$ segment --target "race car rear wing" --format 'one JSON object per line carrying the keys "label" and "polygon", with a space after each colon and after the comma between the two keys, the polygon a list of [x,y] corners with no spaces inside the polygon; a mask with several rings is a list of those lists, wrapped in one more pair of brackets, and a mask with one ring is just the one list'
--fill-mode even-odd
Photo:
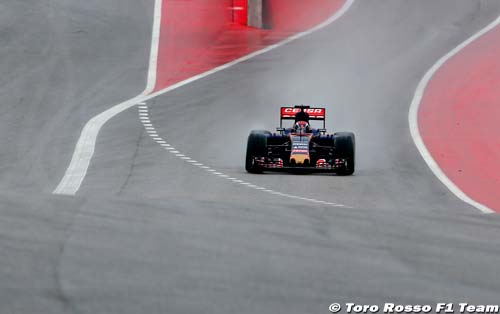
{"label": "race car rear wing", "polygon": [[281,131],[283,130],[283,125],[282,127],[283,120],[295,120],[296,114],[302,111],[308,114],[310,120],[318,120],[323,121],[323,129],[320,129],[320,132],[326,132],[325,128],[326,126],[325,122],[326,116],[326,108],[312,108],[309,106],[300,105],[302,106],[286,107],[281,107],[280,116],[280,127],[276,130]]}

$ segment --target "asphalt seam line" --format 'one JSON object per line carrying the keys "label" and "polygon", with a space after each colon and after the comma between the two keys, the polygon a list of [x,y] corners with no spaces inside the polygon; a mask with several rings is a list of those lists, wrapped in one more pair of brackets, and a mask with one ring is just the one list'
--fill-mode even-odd
{"label": "asphalt seam line", "polygon": [[410,131],[412,138],[419,152],[428,166],[439,180],[455,195],[464,202],[476,208],[482,212],[487,214],[494,213],[492,209],[474,200],[467,195],[454,183],[449,179],[436,162],[426,147],[420,134],[418,123],[418,113],[420,105],[426,89],[430,81],[437,71],[450,59],[470,44],[500,24],[500,15],[497,19],[463,42],[438,60],[426,73],[419,83],[414,94],[409,110],[408,119]]}
{"label": "asphalt seam line", "polygon": [[112,118],[122,112],[132,107],[191,83],[228,68],[280,47],[319,30],[331,24],[344,15],[356,0],[347,0],[342,7],[326,21],[306,31],[294,35],[277,43],[205,72],[175,84],[156,92],[152,93],[156,84],[156,79],[157,61],[161,20],[161,4],[162,0],[156,0],[153,27],[149,65],[146,88],[141,94],[124,102],[114,106],[92,118],[86,123],[81,133],[76,145],[69,165],[63,177],[55,189],[52,193],[60,195],[75,195],[78,191],[88,171],[89,166],[94,153],[98,135],[102,127]]}
{"label": "asphalt seam line", "polygon": [[[184,161],[188,164],[217,177],[223,179],[237,183],[245,187],[259,191],[291,199],[294,199],[319,204],[328,205],[334,207],[351,208],[345,205],[311,198],[310,198],[279,192],[230,176],[218,170],[204,164],[178,151],[172,144],[168,144],[166,140],[160,136],[157,135],[156,129],[154,135],[148,133],[151,139],[158,144],[168,152],[180,160]],[[138,106],[138,112],[141,113],[147,112],[149,116],[149,110],[148,106],[143,104]],[[147,131],[150,127],[145,126],[150,124],[144,122],[144,120],[140,119],[139,120]],[[154,126],[151,128],[155,129]]]}

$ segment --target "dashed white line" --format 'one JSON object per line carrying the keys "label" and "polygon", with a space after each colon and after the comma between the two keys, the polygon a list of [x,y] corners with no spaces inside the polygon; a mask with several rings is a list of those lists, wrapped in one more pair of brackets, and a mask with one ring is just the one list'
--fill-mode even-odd
{"label": "dashed white line", "polygon": [[60,182],[52,194],[75,195],[79,189],[87,173],[92,158],[94,154],[98,134],[105,123],[115,116],[128,109],[139,104],[141,109],[145,107],[144,103],[148,100],[176,89],[246,61],[280,47],[319,30],[331,24],[345,14],[356,0],[347,0],[342,7],[326,21],[306,31],[299,33],[272,45],[228,63],[222,65],[153,93],[156,83],[158,52],[162,11],[162,0],[155,0],[155,4],[153,25],[147,81],[145,90],[139,95],[131,99],[112,107],[89,120],[84,127],[81,133],[72,156],[70,164],[66,170],[64,175]]}

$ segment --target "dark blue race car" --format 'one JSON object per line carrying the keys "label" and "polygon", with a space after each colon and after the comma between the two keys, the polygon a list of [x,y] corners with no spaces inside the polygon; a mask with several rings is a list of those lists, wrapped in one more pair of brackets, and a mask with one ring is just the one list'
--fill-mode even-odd
{"label": "dark blue race car", "polygon": [[[281,107],[280,126],[275,134],[264,130],[255,130],[251,132],[248,138],[245,168],[249,173],[261,173],[265,171],[331,172],[341,175],[353,175],[355,168],[355,135],[351,132],[339,132],[328,135],[325,128],[325,108],[312,108],[308,106],[297,106],[293,107]],[[319,120],[323,122],[323,129],[311,128],[310,120]],[[283,128],[283,120],[295,120],[291,128]]]}

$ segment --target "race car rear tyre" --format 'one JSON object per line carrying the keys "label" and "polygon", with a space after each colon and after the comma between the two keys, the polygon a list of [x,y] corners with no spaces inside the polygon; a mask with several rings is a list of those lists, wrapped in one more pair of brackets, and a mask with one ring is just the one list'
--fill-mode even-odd
{"label": "race car rear tyre", "polygon": [[255,162],[255,158],[263,157],[267,157],[267,137],[271,132],[258,130],[259,131],[252,131],[248,137],[246,157],[245,168],[247,172],[252,173],[262,173],[262,168],[258,166]]}
{"label": "race car rear tyre", "polygon": [[355,135],[350,132],[340,132],[334,134],[334,142],[336,154],[336,158],[342,159],[346,159],[346,165],[342,168],[337,171],[337,175],[342,175],[344,176],[353,174],[355,170]]}

